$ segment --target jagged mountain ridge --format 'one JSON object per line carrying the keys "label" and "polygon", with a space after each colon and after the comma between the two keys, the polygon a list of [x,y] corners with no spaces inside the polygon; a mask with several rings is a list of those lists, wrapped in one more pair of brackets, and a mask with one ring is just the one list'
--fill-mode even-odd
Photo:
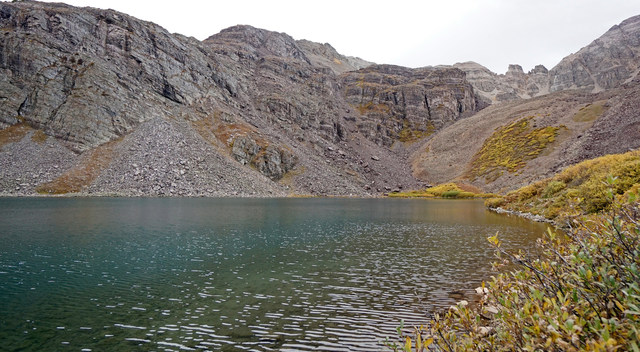
{"label": "jagged mountain ridge", "polygon": [[474,87],[480,101],[495,103],[468,119],[460,120],[438,132],[416,150],[412,157],[412,165],[417,178],[434,183],[454,181],[469,183],[488,191],[506,192],[555,174],[565,167],[584,160],[614,153],[623,153],[640,147],[640,79],[638,75],[640,64],[640,16],[634,16],[613,27],[599,38],[577,52],[568,56],[549,71],[539,65],[526,75],[519,65],[511,65],[505,75],[497,75],[480,65],[471,62],[454,65],[467,73],[467,78]]}
{"label": "jagged mountain ridge", "polygon": [[[633,54],[593,68],[592,77],[613,77],[609,88],[598,94],[583,92],[553,93],[545,77],[556,71],[538,67],[526,75],[514,64],[506,75],[498,76],[475,63],[413,69],[390,65],[379,65],[340,55],[329,45],[294,39],[287,35],[246,26],[231,27],[202,41],[170,33],[158,26],[115,11],[34,2],[0,3],[0,161],[0,194],[18,194],[83,192],[88,194],[214,196],[280,196],[298,194],[370,196],[401,188],[418,188],[430,183],[453,180],[473,183],[488,190],[508,190],[541,177],[564,165],[617,150],[637,146],[637,95]],[[510,172],[493,180],[467,177],[474,154],[493,131],[531,114],[536,126],[559,128],[589,104],[604,107],[595,120],[573,122],[551,147],[571,152],[529,161],[524,171],[514,176]],[[592,54],[605,46],[587,47],[571,57],[615,57],[616,40],[634,49],[636,16],[620,25],[626,36],[611,36],[605,54]],[[479,113],[489,103],[536,96],[533,100],[493,105]],[[586,82],[556,87],[595,90]],[[577,65],[556,72],[573,72]],[[618,73],[598,75],[599,69]],[[566,83],[577,74],[564,74]],[[546,104],[562,108],[544,110]],[[470,137],[471,145],[458,141]]]}
{"label": "jagged mountain ridge", "polygon": [[[4,193],[32,194],[36,192],[141,195],[284,195],[292,193],[334,195],[371,195],[401,187],[414,188],[421,185],[406,167],[408,153],[401,143],[390,148],[405,129],[426,133],[430,125],[421,114],[414,115],[410,104],[419,105],[434,97],[443,107],[431,115],[441,126],[473,111],[473,101],[459,101],[473,96],[472,87],[464,82],[464,74],[456,69],[458,78],[444,82],[436,72],[453,70],[433,68],[418,70],[402,69],[398,76],[389,65],[370,69],[371,76],[378,72],[389,81],[375,83],[381,90],[375,92],[350,80],[349,71],[370,64],[362,59],[343,57],[329,46],[294,40],[288,35],[245,26],[232,27],[202,41],[170,33],[158,26],[115,11],[36,2],[0,3],[0,67],[3,73],[0,79],[0,123],[3,127],[0,186]],[[374,99],[383,91],[386,98],[376,104],[387,107],[383,115],[366,114],[368,101],[343,94],[348,90],[352,95]],[[394,93],[401,96],[405,91],[419,91],[419,102],[387,99]],[[412,88],[405,81],[421,81]],[[458,93],[446,94],[449,88]]]}
{"label": "jagged mountain ridge", "polygon": [[550,71],[539,65],[525,75],[520,65],[510,65],[506,75],[497,75],[479,64],[471,62],[453,65],[465,71],[480,102],[493,104],[468,119],[457,121],[443,130],[439,131],[414,152],[411,165],[417,177],[432,183],[455,181],[472,184],[487,191],[506,192],[555,174],[565,167],[584,160],[614,153],[623,153],[640,147],[640,79],[638,75],[640,64],[640,16],[634,16],[613,27],[599,38],[577,52],[566,57]]}
{"label": "jagged mountain ridge", "polygon": [[[619,87],[598,93],[591,93],[579,90],[569,90],[552,93],[538,97],[492,105],[466,119],[460,120],[435,134],[415,151],[412,157],[412,167],[417,177],[431,183],[460,182],[470,184],[486,191],[504,193],[553,175],[566,167],[585,160],[609,154],[623,153],[640,147],[640,80],[636,79]],[[547,143],[535,148],[537,141],[552,137]]]}
{"label": "jagged mountain ridge", "polygon": [[550,70],[539,64],[526,74],[520,65],[515,64],[509,65],[507,72],[503,74],[496,74],[480,64],[473,62],[458,63],[451,66],[461,69],[467,74],[467,78],[474,88],[476,93],[481,101],[486,104],[491,104],[522,99],[527,99],[559,91],[570,89],[584,89],[594,93],[609,89],[615,88],[625,82],[629,82],[640,73],[640,16],[634,16],[614,26],[600,37],[578,51],[566,57]]}

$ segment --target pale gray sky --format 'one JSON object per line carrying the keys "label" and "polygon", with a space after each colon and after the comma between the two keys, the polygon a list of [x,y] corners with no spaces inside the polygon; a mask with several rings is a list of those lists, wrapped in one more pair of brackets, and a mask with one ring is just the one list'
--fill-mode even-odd
{"label": "pale gray sky", "polygon": [[470,61],[475,61],[498,73],[504,73],[509,63],[518,63],[527,71],[537,64],[543,64],[549,69],[556,65],[563,57],[580,49],[626,18],[640,14],[640,0],[434,0],[412,1],[367,0],[363,1],[335,0],[310,1],[292,0],[235,0],[213,1],[181,0],[177,1],[115,0],[62,0],[71,5],[114,9],[160,25],[171,31],[203,39],[235,24],[246,24],[274,31],[285,32],[295,38],[329,43],[341,53],[376,62],[415,67]]}

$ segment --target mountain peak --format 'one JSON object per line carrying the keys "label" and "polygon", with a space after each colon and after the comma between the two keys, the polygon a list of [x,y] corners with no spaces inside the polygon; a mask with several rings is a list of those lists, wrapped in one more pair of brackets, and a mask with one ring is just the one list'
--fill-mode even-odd
{"label": "mountain peak", "polygon": [[211,45],[221,45],[241,47],[255,54],[263,56],[273,56],[285,58],[291,58],[309,62],[305,55],[292,37],[285,33],[281,33],[258,28],[247,25],[237,25],[222,30],[222,31],[204,40],[204,43]]}

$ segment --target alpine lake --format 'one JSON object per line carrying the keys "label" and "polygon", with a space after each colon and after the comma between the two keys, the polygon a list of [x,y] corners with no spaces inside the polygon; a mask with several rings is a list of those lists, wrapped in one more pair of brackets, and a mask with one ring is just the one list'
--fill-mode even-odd
{"label": "alpine lake", "polygon": [[0,350],[15,351],[379,351],[389,350],[381,343],[387,337],[394,339],[402,320],[407,327],[428,323],[431,315],[472,294],[473,289],[496,274],[490,268],[495,255],[486,238],[498,232],[506,248],[532,250],[548,226],[487,211],[481,200],[399,199],[217,199],[195,198],[0,198]]}

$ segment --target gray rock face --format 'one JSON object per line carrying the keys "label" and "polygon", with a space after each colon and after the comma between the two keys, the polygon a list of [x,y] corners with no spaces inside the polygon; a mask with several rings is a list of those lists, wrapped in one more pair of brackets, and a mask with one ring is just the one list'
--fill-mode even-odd
{"label": "gray rock face", "polygon": [[234,139],[231,152],[234,158],[243,165],[252,165],[264,175],[275,181],[281,179],[286,173],[294,168],[297,162],[297,157],[291,151],[273,146],[274,145],[261,146],[254,139],[247,135]]}
{"label": "gray rock face", "polygon": [[322,44],[304,40],[298,40],[297,44],[303,51],[312,64],[316,66],[323,66],[331,68],[335,74],[339,74],[350,71],[353,71],[373,65],[374,63],[355,57],[340,55],[329,43]]}
{"label": "gray rock face", "polygon": [[626,82],[630,82],[640,71],[640,16],[634,16],[613,27],[603,35],[579,51],[564,58],[560,63],[550,70],[539,64],[526,74],[519,65],[509,65],[507,72],[503,75],[495,74],[488,69],[474,62],[459,63],[452,66],[463,70],[467,75],[467,79],[473,86],[480,100],[487,104],[498,103],[520,99],[527,99],[558,91],[572,89],[585,89],[594,93],[609,89],[615,88]]}
{"label": "gray rock face", "polygon": [[585,88],[595,92],[613,88],[631,80],[638,74],[640,67],[640,16],[634,16],[613,27],[603,35],[576,53],[565,58],[550,71],[550,91],[556,91],[568,89]]}
{"label": "gray rock face", "polygon": [[467,62],[463,63],[458,63],[452,66],[463,71],[467,74],[467,79],[474,88],[475,93],[480,101],[487,105],[521,99],[527,99],[549,93],[548,83],[549,78],[547,69],[542,65],[537,65],[534,69],[527,73],[525,73],[520,65],[509,65],[507,72],[503,75],[495,74],[487,68],[474,62]]}
{"label": "gray rock face", "polygon": [[427,135],[460,118],[476,111],[476,103],[472,87],[466,80],[465,74],[461,70],[448,68],[427,68],[413,69],[389,65],[374,65],[367,68],[343,74],[341,78],[347,102],[360,112],[357,123],[361,133],[373,140],[384,145],[390,145],[397,140],[412,140]]}
{"label": "gray rock face", "polygon": [[0,42],[0,69],[4,71],[1,89],[9,96],[0,107],[0,121],[10,125],[21,119],[53,136],[69,141],[75,151],[84,151],[128,133],[140,123],[151,118],[175,114],[181,106],[192,103],[203,96],[202,86],[207,84],[213,74],[200,44],[187,38],[172,35],[160,27],[116,12],[91,9],[77,10],[65,5],[24,2],[18,5],[2,4],[0,11],[0,24],[4,34]]}
{"label": "gray rock face", "polygon": [[[37,165],[37,173],[47,170],[35,185],[22,186],[2,181],[0,192],[11,195],[18,186],[21,192],[76,192],[131,195],[279,196],[291,193],[350,195],[371,195],[400,187],[415,188],[421,185],[406,167],[408,152],[403,146],[387,147],[400,136],[397,126],[387,120],[399,118],[427,128],[422,100],[435,105],[431,115],[435,128],[474,109],[470,88],[460,71],[425,72],[408,70],[393,86],[404,86],[396,92],[405,95],[407,103],[389,105],[393,114],[374,116],[357,109],[343,89],[349,73],[372,63],[338,54],[330,45],[294,40],[288,35],[245,26],[232,27],[201,42],[165,31],[162,27],[113,11],[34,2],[0,3],[0,128],[0,135],[12,133],[8,126],[22,125],[49,136],[56,153],[41,153],[28,136],[0,147],[0,160],[15,160],[17,143],[27,144],[24,157],[34,159],[34,163],[15,165],[3,162],[3,172],[13,178],[31,170],[25,165]],[[50,155],[65,155],[64,150],[75,152],[55,170]],[[369,91],[371,100],[391,98]],[[420,81],[419,87],[408,86],[413,76]],[[373,71],[364,75],[396,75]],[[361,127],[363,119],[374,129]],[[375,154],[379,162],[367,162]]]}

